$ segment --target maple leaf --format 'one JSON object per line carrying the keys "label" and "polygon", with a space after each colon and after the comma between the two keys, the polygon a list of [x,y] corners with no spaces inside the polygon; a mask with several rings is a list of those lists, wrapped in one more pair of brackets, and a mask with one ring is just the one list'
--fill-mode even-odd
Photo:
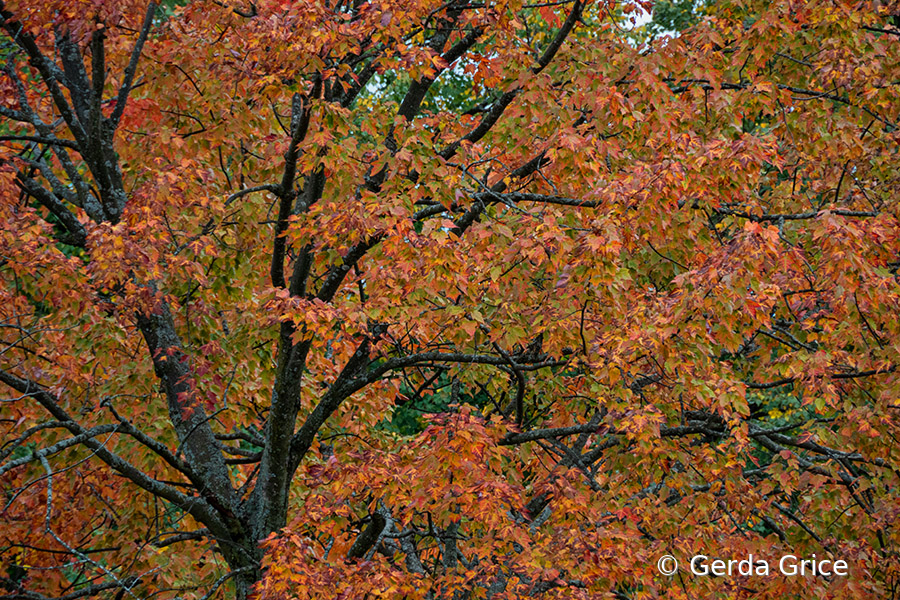
{"label": "maple leaf", "polygon": [[[0,560],[7,575],[0,599],[109,597],[212,598],[652,597],[871,598],[884,596],[898,569],[895,429],[900,382],[897,179],[900,50],[890,9],[859,3],[769,2],[655,3],[256,0],[252,1],[12,0],[0,6],[4,69],[0,91],[0,475],[8,500],[0,517]],[[660,555],[823,554],[853,564],[851,576],[754,579],[684,578],[675,586],[652,570]]]}

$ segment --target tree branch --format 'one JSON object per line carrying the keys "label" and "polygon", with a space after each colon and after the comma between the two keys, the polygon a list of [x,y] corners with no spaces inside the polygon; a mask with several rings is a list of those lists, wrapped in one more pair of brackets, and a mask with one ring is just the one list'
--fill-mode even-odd
{"label": "tree branch", "polygon": [[[180,507],[212,529],[216,529],[222,533],[226,532],[224,525],[210,506],[201,498],[187,496],[174,488],[149,476],[126,460],[110,451],[102,444],[92,437],[86,437],[82,443],[96,454],[98,458],[141,488],[156,496],[163,498]],[[32,397],[67,429],[76,435],[84,435],[87,431],[67,414],[61,407],[58,399],[37,383],[18,377],[0,368],[0,381],[24,395]]]}
{"label": "tree branch", "polygon": [[132,84],[144,43],[145,43],[153,23],[153,19],[157,6],[156,2],[152,1],[148,4],[142,25],[128,64],[125,70],[123,80],[117,95],[116,104],[110,119],[113,131],[117,128],[122,115],[129,95],[132,88]]}

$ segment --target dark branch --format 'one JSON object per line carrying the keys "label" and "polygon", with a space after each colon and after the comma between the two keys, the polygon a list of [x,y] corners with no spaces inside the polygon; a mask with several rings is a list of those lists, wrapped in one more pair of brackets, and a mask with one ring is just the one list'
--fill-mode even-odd
{"label": "dark branch", "polygon": [[156,2],[151,1],[148,5],[139,35],[131,54],[130,60],[125,70],[123,80],[118,93],[115,107],[110,119],[111,125],[114,131],[118,125],[125,108],[128,97],[132,89],[132,84],[144,43],[145,43],[152,25],[155,12],[157,6]]}

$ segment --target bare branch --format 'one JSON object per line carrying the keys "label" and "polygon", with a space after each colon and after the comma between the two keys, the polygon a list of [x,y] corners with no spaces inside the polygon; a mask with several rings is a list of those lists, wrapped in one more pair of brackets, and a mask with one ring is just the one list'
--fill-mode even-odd
{"label": "bare branch", "polygon": [[[227,532],[213,509],[201,498],[187,496],[173,487],[151,477],[124,459],[110,451],[102,444],[92,437],[86,437],[82,443],[94,452],[99,459],[143,489],[155,495],[165,499],[182,508],[197,519],[211,527],[217,526],[223,534]],[[18,377],[0,368],[0,381],[19,392],[36,400],[55,418],[64,424],[67,429],[76,435],[86,434],[86,430],[69,416],[62,408],[57,398],[37,383]]]}
{"label": "bare branch", "polygon": [[122,115],[124,111],[128,96],[132,88],[132,84],[144,43],[145,43],[152,25],[154,16],[157,6],[156,2],[151,1],[148,5],[139,35],[131,54],[130,60],[125,70],[123,80],[117,95],[116,104],[110,119],[113,131],[117,128]]}
{"label": "bare branch", "polygon": [[79,150],[79,146],[75,141],[71,140],[62,139],[54,137],[49,137],[29,135],[0,135],[0,141],[14,141],[31,142],[48,145],[65,147],[77,150]]}
{"label": "bare branch", "polygon": [[112,424],[107,424],[91,428],[73,437],[61,441],[46,448],[39,449],[28,455],[10,462],[4,465],[0,465],[0,476],[11,470],[34,461],[38,461],[63,450],[70,447],[80,445],[91,439],[104,434],[115,432],[119,426]]}

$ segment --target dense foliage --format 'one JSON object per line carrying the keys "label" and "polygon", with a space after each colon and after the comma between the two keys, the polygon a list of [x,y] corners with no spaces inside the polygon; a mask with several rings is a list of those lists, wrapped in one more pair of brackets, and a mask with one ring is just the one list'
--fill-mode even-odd
{"label": "dense foliage", "polygon": [[[478,598],[897,598],[900,581],[898,554],[900,373],[900,156],[900,8],[883,2],[760,0],[649,3],[432,0],[257,0],[148,3],[144,0],[6,0],[0,6],[0,356],[0,600],[63,598]],[[774,561],[784,554],[848,562],[849,576],[694,576],[686,562],[694,555]],[[673,577],[657,572],[657,558],[671,553],[683,564]]]}

